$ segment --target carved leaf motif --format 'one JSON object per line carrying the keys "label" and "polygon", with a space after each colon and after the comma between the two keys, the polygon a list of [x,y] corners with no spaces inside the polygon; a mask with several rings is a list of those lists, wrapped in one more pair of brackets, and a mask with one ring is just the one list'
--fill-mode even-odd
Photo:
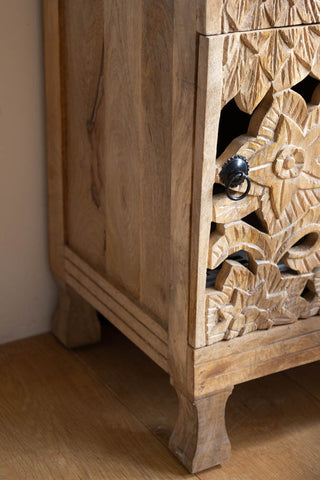
{"label": "carved leaf motif", "polygon": [[259,208],[260,203],[257,197],[249,195],[244,199],[240,202],[235,202],[231,200],[227,197],[225,193],[221,193],[213,196],[213,208],[212,221],[218,223],[230,223],[228,222],[239,220]]}
{"label": "carved leaf motif", "polygon": [[298,24],[315,23],[320,21],[320,4],[318,0],[239,0],[236,2],[233,0],[223,0],[222,32],[225,33],[232,31],[260,29],[275,26],[298,25]]}
{"label": "carved leaf motif", "polygon": [[219,265],[231,254],[241,250],[245,250],[250,254],[252,258],[266,259],[271,258],[271,245],[269,236],[261,232],[250,225],[240,221],[224,225],[220,225],[217,231],[212,234],[210,238],[208,261],[208,269],[214,269]]}
{"label": "carved leaf motif", "polygon": [[[224,86],[222,94],[222,107],[234,97],[240,109],[248,113],[252,113],[254,109],[265,96],[271,87],[276,93],[298,83],[310,73],[319,78],[320,70],[317,59],[319,54],[320,40],[320,26],[314,26],[310,27],[297,27],[278,30],[270,30],[228,35],[226,36],[224,48],[223,68]],[[237,1],[237,5],[243,3]]]}
{"label": "carved leaf motif", "polygon": [[[253,262],[254,272],[235,262],[226,260],[218,275],[215,289],[209,289],[207,296],[206,304],[207,338],[208,343],[213,343],[223,339],[227,340],[257,330],[270,328],[271,326],[295,322],[300,318],[317,314],[320,306],[319,291],[319,274],[291,275],[281,275],[277,265],[267,261],[257,261]],[[308,281],[314,291],[311,299],[302,296]]]}
{"label": "carved leaf motif", "polygon": [[279,239],[279,243],[281,247],[276,253],[274,261],[280,261],[285,264],[291,269],[300,273],[306,273],[314,271],[320,267],[320,213],[319,209],[311,209],[304,218],[302,222],[299,222],[292,226],[290,230],[283,233]]}

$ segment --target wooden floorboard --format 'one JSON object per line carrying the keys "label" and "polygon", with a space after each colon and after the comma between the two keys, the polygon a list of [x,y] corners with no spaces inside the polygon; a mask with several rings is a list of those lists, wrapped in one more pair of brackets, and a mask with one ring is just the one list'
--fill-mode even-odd
{"label": "wooden floorboard", "polygon": [[320,401],[320,362],[316,362],[314,363],[291,369],[286,372],[288,376],[304,389]]}
{"label": "wooden floorboard", "polygon": [[[320,402],[310,392],[320,394],[319,380],[320,362],[273,375],[236,386],[227,406],[227,426],[232,446],[232,458],[227,464],[196,475],[203,480],[320,480]],[[173,426],[177,410],[177,398],[166,374],[110,325],[103,328],[103,342],[97,346],[79,349],[76,353],[106,385],[110,387],[120,401],[151,431],[166,445]],[[290,378],[291,372],[296,378]]]}
{"label": "wooden floorboard", "polygon": [[304,366],[237,386],[227,405],[227,425],[232,445],[232,459],[224,465],[193,476],[188,474],[169,452],[166,447],[177,411],[177,398],[167,375],[112,326],[108,324],[103,330],[103,342],[98,345],[69,351],[60,346],[51,335],[44,335],[0,347],[0,480],[122,480],[197,478],[204,480],[320,480],[320,389],[319,385],[320,363]]}
{"label": "wooden floorboard", "polygon": [[[170,384],[169,375],[155,365],[147,356],[128,340],[116,329],[111,324],[102,328],[102,341],[100,345],[96,345],[92,348],[88,347],[82,348],[75,351],[85,364],[91,367],[93,372],[104,382],[143,424],[149,428],[166,446],[178,412],[178,400],[174,389]],[[247,413],[247,409],[244,405],[234,401],[228,411],[231,423],[235,425],[239,423]]]}
{"label": "wooden floorboard", "polygon": [[0,480],[62,480],[165,479],[196,478],[187,473],[161,443],[116,397],[79,359],[75,354],[64,349],[49,334],[0,347]]}

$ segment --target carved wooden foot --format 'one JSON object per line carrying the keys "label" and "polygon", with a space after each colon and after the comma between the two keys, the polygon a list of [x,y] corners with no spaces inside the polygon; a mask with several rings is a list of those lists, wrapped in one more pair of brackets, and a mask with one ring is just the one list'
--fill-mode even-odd
{"label": "carved wooden foot", "polygon": [[230,454],[231,448],[225,426],[225,408],[227,400],[232,391],[233,386],[203,398],[197,399],[192,401],[179,391],[177,391],[179,399],[179,411],[177,421],[168,446],[171,450],[191,473],[195,473],[214,466],[226,461],[230,458]]}
{"label": "carved wooden foot", "polygon": [[70,287],[59,282],[59,300],[57,308],[53,316],[52,323],[52,332],[66,347],[73,348],[85,345],[99,342],[101,337],[101,331],[100,326],[95,309],[83,299]]}

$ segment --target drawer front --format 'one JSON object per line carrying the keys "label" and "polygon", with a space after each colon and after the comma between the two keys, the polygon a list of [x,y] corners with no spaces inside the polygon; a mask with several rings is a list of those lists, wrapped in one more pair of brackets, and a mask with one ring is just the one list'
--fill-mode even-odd
{"label": "drawer front", "polygon": [[198,0],[198,31],[203,34],[208,35],[223,33],[264,29],[272,27],[277,27],[312,24],[320,22],[320,0],[210,0]]}
{"label": "drawer front", "polygon": [[[307,26],[204,38],[200,42],[199,79],[197,114],[195,189],[195,201],[199,202],[199,242],[194,253],[198,255],[196,337],[191,340],[197,346],[234,338],[253,331],[294,322],[318,314],[320,306],[320,108],[319,64],[320,26]],[[243,196],[240,201],[228,199],[224,186],[223,172],[229,159],[235,157],[249,164],[249,177],[238,188],[229,183],[230,197]],[[248,185],[250,194],[245,195]]]}

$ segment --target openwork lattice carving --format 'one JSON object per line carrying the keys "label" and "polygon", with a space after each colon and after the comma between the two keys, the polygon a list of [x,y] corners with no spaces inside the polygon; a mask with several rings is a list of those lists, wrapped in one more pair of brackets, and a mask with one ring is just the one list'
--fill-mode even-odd
{"label": "openwork lattice carving", "polygon": [[239,0],[236,2],[233,0],[223,0],[222,32],[250,30],[265,28],[276,26],[294,25],[312,23],[316,23],[320,21],[320,2],[312,0]]}
{"label": "openwork lattice carving", "polygon": [[[297,276],[292,274],[282,275],[277,265],[266,261],[253,261],[253,272],[236,262],[228,260],[224,264],[218,275],[216,283],[216,289],[207,294],[207,334],[209,343],[232,338],[257,330],[270,328],[274,325],[280,325],[294,322],[301,318],[305,318],[317,314],[320,306],[319,289],[319,279],[317,274],[306,274]],[[309,297],[305,298],[301,296],[308,285]]]}
{"label": "openwork lattice carving", "polygon": [[[302,97],[294,91],[287,90],[279,94],[275,95],[271,104],[269,99],[265,99],[252,117],[251,130],[246,137],[241,136],[232,143],[217,162],[218,171],[225,160],[236,153],[248,159],[250,166],[250,177],[252,181],[251,195],[258,197],[262,217],[268,228],[268,232],[272,235],[286,228],[306,214],[309,209],[318,205],[320,201],[320,108],[319,104],[312,104],[308,106]],[[249,200],[247,214],[251,209]],[[313,97],[318,100],[317,92]]]}
{"label": "openwork lattice carving", "polygon": [[[318,314],[320,307],[320,103],[320,87],[316,88],[310,105],[296,92],[287,90],[274,94],[270,91],[252,117],[248,133],[235,139],[216,162],[216,182],[219,182],[219,172],[226,159],[236,154],[244,156],[249,161],[252,186],[249,196],[239,202],[237,206],[222,193],[213,197],[213,219],[219,223],[211,235],[208,262],[208,269],[220,268],[214,288],[207,289],[206,303],[207,341],[211,343],[277,325],[289,323]],[[228,259],[231,254],[244,249],[250,257],[249,267]],[[255,218],[249,217],[254,212]]]}

